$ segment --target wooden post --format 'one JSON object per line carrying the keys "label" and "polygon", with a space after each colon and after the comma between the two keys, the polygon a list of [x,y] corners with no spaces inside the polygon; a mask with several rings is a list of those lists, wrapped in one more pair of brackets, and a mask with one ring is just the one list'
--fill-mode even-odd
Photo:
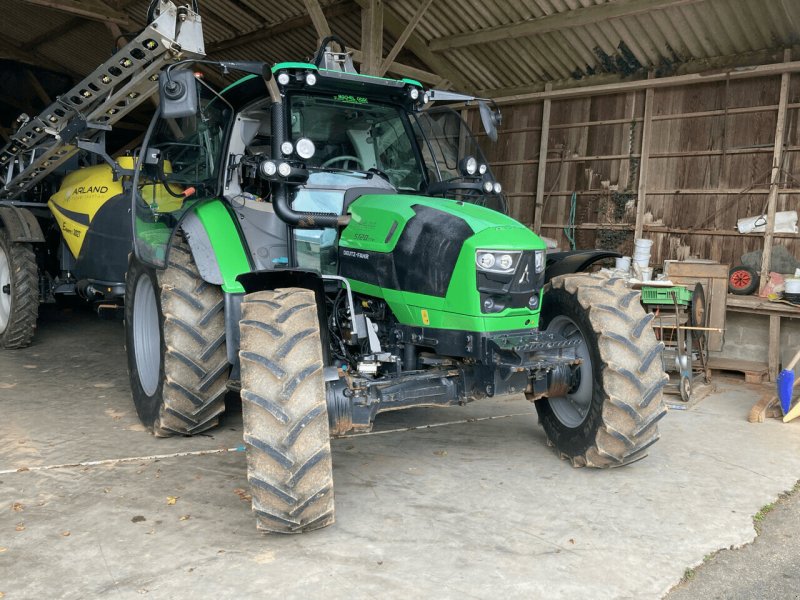
{"label": "wooden post", "polygon": [[[776,125],[770,186],[767,204],[767,218],[762,256],[760,290],[768,284],[775,225],[775,217],[781,172],[783,161],[784,135],[790,79],[791,75],[788,71],[781,75],[781,85]],[[791,62],[791,50],[787,49],[784,53],[784,62]]]}
{"label": "wooden post", "polygon": [[[645,97],[642,137],[642,146],[640,155],[639,176],[637,198],[636,216],[634,234],[634,239],[641,238],[643,231],[645,209],[647,190],[647,177],[649,164],[650,144],[652,132],[652,118],[654,95],[654,88],[646,88]],[[654,77],[651,71],[649,78]]]}
{"label": "wooden post", "polygon": [[318,0],[303,0],[317,34],[317,44],[320,44],[323,38],[331,35],[331,31],[327,20]]}
{"label": "wooden post", "polygon": [[[537,181],[534,216],[534,231],[540,233],[543,217],[543,209],[548,145],[551,105],[551,100],[547,98],[543,101],[541,133],[537,177]],[[546,86],[546,91],[550,91],[552,84],[548,83]]]}
{"label": "wooden post", "polygon": [[383,0],[369,0],[367,7],[362,9],[362,51],[363,55],[362,70],[362,74],[376,75],[380,68],[382,60],[383,42]]}

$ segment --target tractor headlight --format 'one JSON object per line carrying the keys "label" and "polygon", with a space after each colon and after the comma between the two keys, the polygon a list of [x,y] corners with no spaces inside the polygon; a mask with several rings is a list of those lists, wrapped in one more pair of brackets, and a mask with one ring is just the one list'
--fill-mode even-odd
{"label": "tractor headlight", "polygon": [[307,73],[305,77],[305,81],[308,86],[314,86],[317,82],[317,78],[315,74],[310,72],[308,73]]}
{"label": "tractor headlight", "polygon": [[493,190],[494,194],[500,194],[502,191],[502,187],[500,183],[499,182],[495,182],[493,186]]}
{"label": "tractor headlight", "polygon": [[513,259],[511,255],[507,254],[502,254],[497,261],[497,265],[504,270],[509,270],[513,265]]}
{"label": "tractor headlight", "polygon": [[285,86],[286,85],[290,82],[290,78],[289,74],[285,72],[281,72],[277,77],[277,82],[281,85]]}
{"label": "tractor headlight", "polygon": [[291,173],[292,170],[290,165],[288,163],[284,162],[279,164],[277,169],[280,176],[284,177],[288,177]]}
{"label": "tractor headlight", "polygon": [[411,100],[415,101],[418,100],[419,96],[419,90],[416,88],[412,87],[409,91],[409,95],[411,99]]}
{"label": "tractor headlight", "polygon": [[522,252],[518,250],[499,251],[493,250],[476,250],[476,263],[478,270],[483,271],[506,274],[511,273],[515,271],[519,262]]}
{"label": "tractor headlight", "polygon": [[305,160],[310,159],[315,153],[315,146],[312,140],[308,138],[300,138],[296,143],[296,149],[297,155],[301,158]]}
{"label": "tractor headlight", "polygon": [[535,260],[535,272],[538,274],[543,272],[545,268],[545,260],[546,252],[543,250],[538,250],[534,252]]}
{"label": "tractor headlight", "polygon": [[281,152],[284,156],[288,156],[292,154],[294,150],[294,148],[291,142],[287,141],[286,141],[281,144],[280,150],[281,148]]}
{"label": "tractor headlight", "polygon": [[480,175],[484,175],[486,172],[488,167],[487,166],[485,163],[481,163],[479,166],[478,171]]}
{"label": "tractor headlight", "polygon": [[478,253],[476,257],[476,262],[479,267],[485,270],[490,270],[495,265],[496,261],[494,254],[488,252],[484,253]]}
{"label": "tractor headlight", "polygon": [[461,160],[460,170],[461,170],[463,175],[468,176],[474,176],[477,172],[478,168],[478,164],[476,159],[471,156],[467,156]]}
{"label": "tractor headlight", "polygon": [[260,164],[260,169],[263,176],[270,177],[274,176],[277,171],[277,164],[273,161],[268,160],[264,161]]}
{"label": "tractor headlight", "polygon": [[485,181],[483,185],[483,189],[485,193],[492,193],[493,189],[493,183],[490,181]]}
{"label": "tractor headlight", "polygon": [[423,104],[428,104],[430,99],[428,92],[425,92],[423,95]]}

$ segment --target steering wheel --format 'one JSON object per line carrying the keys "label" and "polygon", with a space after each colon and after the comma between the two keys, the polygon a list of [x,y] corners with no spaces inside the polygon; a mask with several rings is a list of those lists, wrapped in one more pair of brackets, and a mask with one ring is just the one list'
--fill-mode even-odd
{"label": "steering wheel", "polygon": [[321,164],[321,168],[326,168],[338,162],[342,162],[353,161],[357,163],[362,170],[364,165],[360,158],[352,155],[342,155],[331,158]]}

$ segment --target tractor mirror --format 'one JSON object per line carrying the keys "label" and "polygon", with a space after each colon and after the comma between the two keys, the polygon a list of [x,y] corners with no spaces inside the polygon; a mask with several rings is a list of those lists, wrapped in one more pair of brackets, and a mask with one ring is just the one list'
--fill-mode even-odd
{"label": "tractor mirror", "polygon": [[492,142],[496,142],[498,137],[498,133],[497,129],[502,121],[502,116],[496,104],[492,101],[493,107],[489,106],[488,102],[479,99],[478,105],[482,123],[485,132]]}
{"label": "tractor mirror", "polygon": [[161,72],[159,79],[159,90],[161,114],[162,118],[180,118],[195,115],[198,111],[198,97],[197,84],[194,73],[190,70],[178,70],[172,71],[168,69]]}

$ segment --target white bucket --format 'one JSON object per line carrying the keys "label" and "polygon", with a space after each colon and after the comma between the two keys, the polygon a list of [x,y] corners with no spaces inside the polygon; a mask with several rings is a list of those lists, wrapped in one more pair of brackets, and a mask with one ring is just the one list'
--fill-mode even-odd
{"label": "white bucket", "polygon": [[645,258],[634,258],[633,263],[633,264],[638,266],[642,268],[645,268],[649,266],[650,259],[649,256]]}
{"label": "white bucket", "polygon": [[622,257],[615,257],[615,269],[622,271],[629,271],[631,264],[631,256],[624,256]]}
{"label": "white bucket", "polygon": [[647,282],[651,281],[653,269],[650,267],[648,267],[641,270],[641,281],[646,282]]}
{"label": "white bucket", "polygon": [[649,252],[653,244],[653,240],[647,239],[636,239],[634,243],[637,250],[641,249]]}

